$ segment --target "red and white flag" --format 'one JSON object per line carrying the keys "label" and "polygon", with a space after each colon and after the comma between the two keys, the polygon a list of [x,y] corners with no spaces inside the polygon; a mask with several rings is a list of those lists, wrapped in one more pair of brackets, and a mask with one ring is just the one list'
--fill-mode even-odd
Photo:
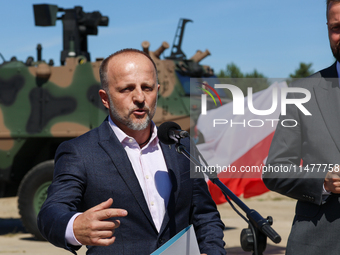
{"label": "red and white flag", "polygon": [[[286,81],[279,83],[275,82],[266,89],[253,94],[252,102],[255,109],[260,110],[267,110],[271,108],[273,104],[273,100],[277,100],[277,106],[275,111],[269,115],[256,115],[249,110],[246,96],[244,100],[244,115],[233,115],[233,104],[232,102],[207,112],[207,115],[200,115],[198,120],[197,127],[204,137],[206,142],[196,145],[210,166],[214,166],[218,172],[218,176],[221,180],[235,195],[239,196],[243,194],[244,198],[255,196],[269,191],[265,186],[261,178],[262,168],[265,164],[273,135],[277,125],[281,107],[280,93],[281,89],[287,87]],[[225,197],[217,186],[208,180],[209,190],[215,202],[219,204],[226,202]],[[275,87],[278,92],[276,99],[273,98],[273,90]],[[213,127],[214,120],[219,119],[218,124]]]}

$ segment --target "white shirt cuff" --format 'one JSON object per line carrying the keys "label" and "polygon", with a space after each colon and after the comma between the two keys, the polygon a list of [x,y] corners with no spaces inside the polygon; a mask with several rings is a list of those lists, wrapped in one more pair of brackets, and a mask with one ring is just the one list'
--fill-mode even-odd
{"label": "white shirt cuff", "polygon": [[73,229],[73,225],[75,218],[79,215],[83,213],[77,213],[69,220],[65,233],[65,238],[67,243],[76,246],[82,246],[82,244],[78,241],[74,235]]}
{"label": "white shirt cuff", "polygon": [[322,195],[329,195],[332,193],[328,191],[326,191],[325,186],[326,185],[323,185],[323,188]]}
{"label": "white shirt cuff", "polygon": [[324,184],[323,186],[322,197],[322,201],[325,202],[327,198],[328,198],[331,193],[331,192],[326,191]]}

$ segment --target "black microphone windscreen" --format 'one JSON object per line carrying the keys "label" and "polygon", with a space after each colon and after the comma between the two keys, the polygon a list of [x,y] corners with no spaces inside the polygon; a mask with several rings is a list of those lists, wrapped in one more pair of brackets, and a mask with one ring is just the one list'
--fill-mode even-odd
{"label": "black microphone windscreen", "polygon": [[157,133],[157,135],[160,141],[165,144],[175,144],[173,143],[177,142],[169,137],[169,132],[171,129],[180,130],[181,130],[181,128],[177,123],[173,122],[165,122],[159,126]]}

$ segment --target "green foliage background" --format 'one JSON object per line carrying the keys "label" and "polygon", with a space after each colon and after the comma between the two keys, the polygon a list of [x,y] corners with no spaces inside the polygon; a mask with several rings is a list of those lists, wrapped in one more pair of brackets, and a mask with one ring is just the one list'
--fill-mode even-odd
{"label": "green foliage background", "polygon": [[[253,93],[260,91],[267,88],[271,84],[269,79],[263,74],[255,69],[249,73],[243,73],[239,67],[233,62],[229,64],[228,63],[225,70],[221,70],[217,75],[218,78],[223,78],[223,82],[227,82],[228,84],[232,84],[238,86],[246,97],[248,93],[247,88],[253,87]],[[299,66],[294,72],[290,74],[286,81],[288,85],[293,79],[307,77],[315,72],[311,69],[312,63],[308,63],[300,62]],[[229,90],[225,90],[229,98],[232,98],[231,92]]]}

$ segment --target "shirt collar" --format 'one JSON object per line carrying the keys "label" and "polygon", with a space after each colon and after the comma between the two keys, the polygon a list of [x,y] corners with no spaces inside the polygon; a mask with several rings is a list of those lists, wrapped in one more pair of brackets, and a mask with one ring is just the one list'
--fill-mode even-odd
{"label": "shirt collar", "polygon": [[[120,143],[123,143],[125,139],[126,140],[129,139],[129,140],[132,139],[134,140],[134,138],[129,136],[124,132],[114,123],[109,114],[109,122],[110,126],[117,137]],[[143,149],[149,146],[150,145],[154,145],[158,143],[159,141],[158,137],[157,136],[157,128],[154,122],[152,121],[151,120],[152,128],[152,134],[150,139],[146,146]]]}

